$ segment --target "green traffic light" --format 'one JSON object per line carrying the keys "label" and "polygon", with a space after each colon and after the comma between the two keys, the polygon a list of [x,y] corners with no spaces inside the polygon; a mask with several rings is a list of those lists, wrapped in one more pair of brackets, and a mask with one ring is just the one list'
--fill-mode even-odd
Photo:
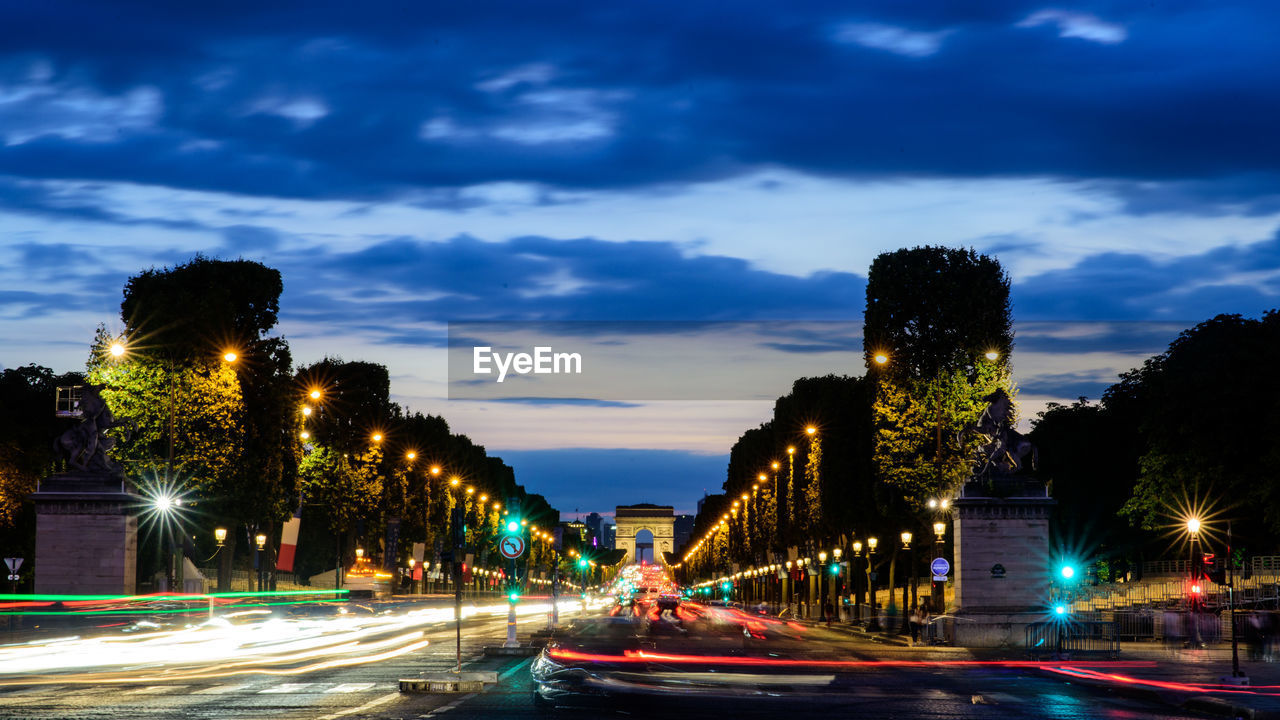
{"label": "green traffic light", "polygon": [[722,591],[726,593],[730,592],[732,587],[731,583],[727,582],[722,582],[721,587]]}
{"label": "green traffic light", "polygon": [[581,568],[586,568],[588,565],[588,561],[585,559],[579,559],[578,563],[578,567]]}
{"label": "green traffic light", "polygon": [[1075,570],[1073,566],[1069,565],[1063,565],[1060,570],[1061,576],[1065,579],[1069,580],[1073,578],[1075,574]]}
{"label": "green traffic light", "polygon": [[837,564],[833,564],[830,568],[830,574],[834,575],[838,575],[840,572],[840,566]]}
{"label": "green traffic light", "polygon": [[518,601],[519,597],[519,592],[512,592],[508,595],[510,602],[514,603]]}
{"label": "green traffic light", "polygon": [[515,533],[519,531],[521,526],[518,520],[509,520],[506,526],[507,533]]}

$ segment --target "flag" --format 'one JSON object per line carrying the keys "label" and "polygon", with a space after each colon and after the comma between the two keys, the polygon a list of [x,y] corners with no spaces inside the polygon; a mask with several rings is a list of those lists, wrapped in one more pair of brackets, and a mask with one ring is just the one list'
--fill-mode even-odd
{"label": "flag", "polygon": [[295,555],[299,532],[302,507],[300,499],[298,507],[291,518],[284,523],[279,554],[275,568],[280,571],[293,572]]}

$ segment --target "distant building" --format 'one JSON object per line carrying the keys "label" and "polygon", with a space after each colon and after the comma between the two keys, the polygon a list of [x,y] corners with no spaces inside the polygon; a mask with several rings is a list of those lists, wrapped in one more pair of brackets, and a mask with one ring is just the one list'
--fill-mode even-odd
{"label": "distant building", "polygon": [[598,513],[593,512],[586,516],[584,522],[592,536],[602,543],[604,538],[603,529],[606,519]]}
{"label": "distant building", "polygon": [[575,538],[579,542],[586,543],[588,536],[588,528],[586,524],[578,521],[572,521],[562,524],[565,528],[565,533],[566,539]]}
{"label": "distant building", "polygon": [[603,536],[602,540],[604,547],[611,550],[616,549],[616,524],[609,523],[602,526]]}
{"label": "distant building", "polygon": [[692,536],[695,522],[695,515],[683,514],[675,516],[674,525],[674,545],[676,552],[682,551],[688,544]]}

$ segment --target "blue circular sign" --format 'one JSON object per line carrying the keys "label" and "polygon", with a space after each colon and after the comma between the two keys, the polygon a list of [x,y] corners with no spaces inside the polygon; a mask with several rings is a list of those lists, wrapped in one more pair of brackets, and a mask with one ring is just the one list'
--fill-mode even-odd
{"label": "blue circular sign", "polygon": [[935,558],[932,562],[930,567],[934,575],[942,576],[943,575],[947,575],[950,569],[950,563],[944,558]]}

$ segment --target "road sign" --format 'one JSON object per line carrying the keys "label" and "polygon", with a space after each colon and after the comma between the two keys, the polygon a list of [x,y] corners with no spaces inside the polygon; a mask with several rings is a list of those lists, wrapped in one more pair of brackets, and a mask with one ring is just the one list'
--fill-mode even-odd
{"label": "road sign", "polygon": [[499,546],[501,554],[506,558],[514,560],[522,555],[525,550],[525,542],[523,538],[519,536],[506,536],[501,539]]}
{"label": "road sign", "polygon": [[991,578],[1004,578],[1006,575],[1006,571],[1005,567],[1001,564],[997,563],[991,567]]}
{"label": "road sign", "polygon": [[950,569],[950,563],[944,558],[939,557],[933,560],[930,566],[933,575],[938,576],[943,576],[947,575]]}
{"label": "road sign", "polygon": [[936,582],[944,582],[948,580],[948,576],[944,575],[932,575],[932,580]]}
{"label": "road sign", "polygon": [[20,579],[20,576],[16,574],[9,574],[8,579],[12,581],[16,581]]}

